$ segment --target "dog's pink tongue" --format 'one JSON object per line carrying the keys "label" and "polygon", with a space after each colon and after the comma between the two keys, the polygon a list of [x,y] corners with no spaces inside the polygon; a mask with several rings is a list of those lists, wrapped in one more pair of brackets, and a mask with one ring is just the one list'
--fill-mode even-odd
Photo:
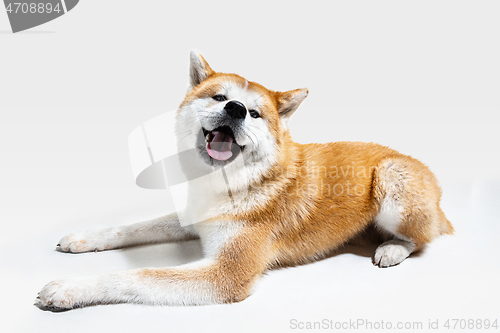
{"label": "dog's pink tongue", "polygon": [[231,146],[232,146],[233,138],[230,136],[218,131],[212,131],[213,139],[207,143],[207,151],[210,156],[215,159],[220,160],[225,160],[229,159],[232,155]]}

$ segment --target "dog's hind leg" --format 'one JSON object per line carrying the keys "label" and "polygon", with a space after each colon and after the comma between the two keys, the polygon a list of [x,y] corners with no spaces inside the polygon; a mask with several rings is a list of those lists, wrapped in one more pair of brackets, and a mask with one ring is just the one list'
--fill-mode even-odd
{"label": "dog's hind leg", "polygon": [[442,234],[453,234],[453,228],[439,206],[441,191],[435,177],[427,167],[413,158],[402,155],[384,159],[375,170],[373,187],[375,197],[379,206],[379,211],[374,220],[375,226],[383,232],[390,234],[393,238],[378,247],[373,258],[373,264],[382,267],[389,267],[399,264],[412,253],[421,249],[436,237]]}
{"label": "dog's hind leg", "polygon": [[84,252],[108,250],[142,244],[168,242],[173,242],[186,240],[197,239],[198,237],[191,225],[183,228],[180,224],[176,214],[172,214],[163,217],[144,222],[124,226],[116,227],[100,230],[91,230],[70,234],[62,238],[59,242],[56,249],[61,252],[80,253]]}

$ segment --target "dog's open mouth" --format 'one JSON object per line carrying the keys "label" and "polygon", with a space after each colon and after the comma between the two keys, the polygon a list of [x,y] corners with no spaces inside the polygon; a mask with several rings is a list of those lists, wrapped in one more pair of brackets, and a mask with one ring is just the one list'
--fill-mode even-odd
{"label": "dog's open mouth", "polygon": [[205,137],[206,147],[207,152],[211,158],[221,161],[226,161],[230,159],[233,155],[234,149],[233,149],[235,145],[239,147],[236,142],[234,134],[231,128],[227,126],[218,127],[211,131],[209,131],[203,128],[203,133]]}

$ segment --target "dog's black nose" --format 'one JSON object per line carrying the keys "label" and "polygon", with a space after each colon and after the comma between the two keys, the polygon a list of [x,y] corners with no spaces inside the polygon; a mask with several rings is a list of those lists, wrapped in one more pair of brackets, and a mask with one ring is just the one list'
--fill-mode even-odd
{"label": "dog's black nose", "polygon": [[245,106],[241,103],[238,101],[230,101],[225,105],[224,109],[231,118],[242,119],[244,119],[247,111]]}

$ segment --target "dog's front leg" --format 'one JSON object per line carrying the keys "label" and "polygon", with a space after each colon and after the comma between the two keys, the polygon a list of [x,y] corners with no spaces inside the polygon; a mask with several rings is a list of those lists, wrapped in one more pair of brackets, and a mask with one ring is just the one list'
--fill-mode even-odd
{"label": "dog's front leg", "polygon": [[174,268],[154,269],[140,269],[113,273],[99,276],[69,279],[50,282],[41,290],[35,304],[42,309],[57,311],[98,304],[125,303],[178,305],[195,305],[238,302],[249,296],[253,284],[260,276],[266,268],[271,254],[269,238],[263,236],[263,232],[244,232],[227,240],[211,257],[198,262]]}
{"label": "dog's front leg", "polygon": [[191,226],[182,227],[180,224],[176,214],[171,214],[166,216],[151,220],[134,224],[98,230],[89,230],[70,234],[62,238],[57,245],[57,250],[63,252],[78,253],[116,249],[135,245],[153,243],[183,241],[183,240],[198,239],[197,235]]}

